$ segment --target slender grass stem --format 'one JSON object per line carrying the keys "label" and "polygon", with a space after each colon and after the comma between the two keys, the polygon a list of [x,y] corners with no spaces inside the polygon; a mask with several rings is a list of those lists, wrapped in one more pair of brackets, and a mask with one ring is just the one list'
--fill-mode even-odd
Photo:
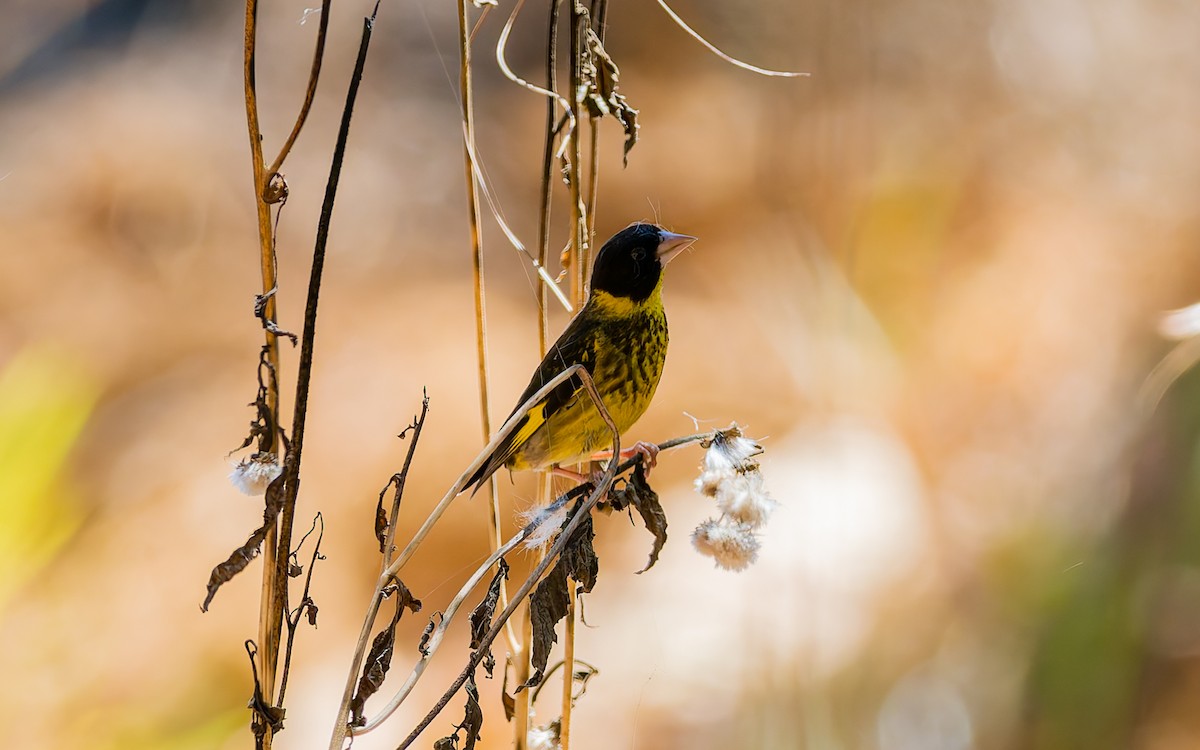
{"label": "slender grass stem", "polygon": [[572,117],[576,125],[570,141],[569,181],[572,211],[571,221],[572,229],[572,244],[570,250],[571,286],[574,304],[582,306],[586,294],[584,258],[587,253],[587,227],[586,208],[583,201],[581,130],[578,125],[581,113],[579,95],[583,79],[583,58],[585,46],[586,11],[577,0],[568,0],[570,4],[570,47],[571,67],[570,84],[571,90],[570,101]]}
{"label": "slender grass stem", "polygon": [[573,689],[575,665],[575,648],[577,605],[577,597],[574,579],[567,577],[567,587],[569,592],[563,639],[563,684],[561,700],[560,739],[560,750],[569,750],[571,733],[573,708]]}
{"label": "slender grass stem", "polygon": [[[277,310],[275,295],[277,272],[270,209],[263,196],[264,174],[261,132],[258,114],[256,86],[256,70],[257,0],[247,0],[245,10],[244,53],[243,59],[244,95],[248,133],[250,144],[263,293],[265,297],[262,317],[267,324],[276,322]],[[275,604],[278,540],[278,522],[268,527],[262,546],[263,567],[258,630],[257,669],[263,696],[270,703],[274,695],[276,668],[280,642],[281,611]],[[268,439],[270,452],[278,454],[279,395],[276,378],[270,378],[267,383],[266,404],[271,416],[271,433]],[[279,360],[278,338],[269,328],[264,330],[268,366],[271,372],[278,372]],[[261,727],[261,746],[269,750],[272,743],[272,733],[269,727]]]}

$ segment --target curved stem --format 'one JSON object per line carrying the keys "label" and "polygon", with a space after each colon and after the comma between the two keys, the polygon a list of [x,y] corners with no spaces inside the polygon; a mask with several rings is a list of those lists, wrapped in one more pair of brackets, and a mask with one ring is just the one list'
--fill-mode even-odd
{"label": "curved stem", "polygon": [[265,193],[271,180],[278,172],[294,144],[305,123],[314,100],[323,60],[331,0],[322,0],[319,24],[313,59],[303,102],[293,128],[270,167],[265,170],[264,179],[259,188],[260,193]]}

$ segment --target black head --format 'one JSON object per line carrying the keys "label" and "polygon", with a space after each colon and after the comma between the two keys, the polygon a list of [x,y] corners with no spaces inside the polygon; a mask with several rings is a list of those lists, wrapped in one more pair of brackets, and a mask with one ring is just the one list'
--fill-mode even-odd
{"label": "black head", "polygon": [[664,267],[677,254],[695,241],[694,237],[671,233],[654,224],[634,223],[617,233],[605,243],[596,257],[591,278],[591,289],[640,302],[648,298],[659,284]]}

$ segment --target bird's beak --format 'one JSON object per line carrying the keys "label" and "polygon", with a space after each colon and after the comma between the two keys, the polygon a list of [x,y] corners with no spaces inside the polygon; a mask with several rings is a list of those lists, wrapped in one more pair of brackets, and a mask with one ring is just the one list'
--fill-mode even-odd
{"label": "bird's beak", "polygon": [[662,265],[668,264],[671,260],[697,240],[697,238],[692,236],[674,233],[663,230],[660,232],[661,238],[657,251],[657,255]]}

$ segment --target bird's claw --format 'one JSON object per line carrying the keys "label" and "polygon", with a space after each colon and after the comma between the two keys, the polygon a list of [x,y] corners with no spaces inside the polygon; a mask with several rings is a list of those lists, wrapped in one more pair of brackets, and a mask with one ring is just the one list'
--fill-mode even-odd
{"label": "bird's claw", "polygon": [[[657,444],[643,441],[638,441],[634,446],[621,450],[618,458],[622,461],[641,455],[643,466],[646,475],[655,467],[660,449]],[[609,460],[612,456],[612,451],[604,451],[591,456],[595,460]]]}
{"label": "bird's claw", "polygon": [[648,475],[651,469],[655,467],[657,463],[657,457],[660,451],[658,445],[650,442],[639,441],[631,448],[620,451],[622,459],[631,458],[639,454],[642,458],[644,472]]}

